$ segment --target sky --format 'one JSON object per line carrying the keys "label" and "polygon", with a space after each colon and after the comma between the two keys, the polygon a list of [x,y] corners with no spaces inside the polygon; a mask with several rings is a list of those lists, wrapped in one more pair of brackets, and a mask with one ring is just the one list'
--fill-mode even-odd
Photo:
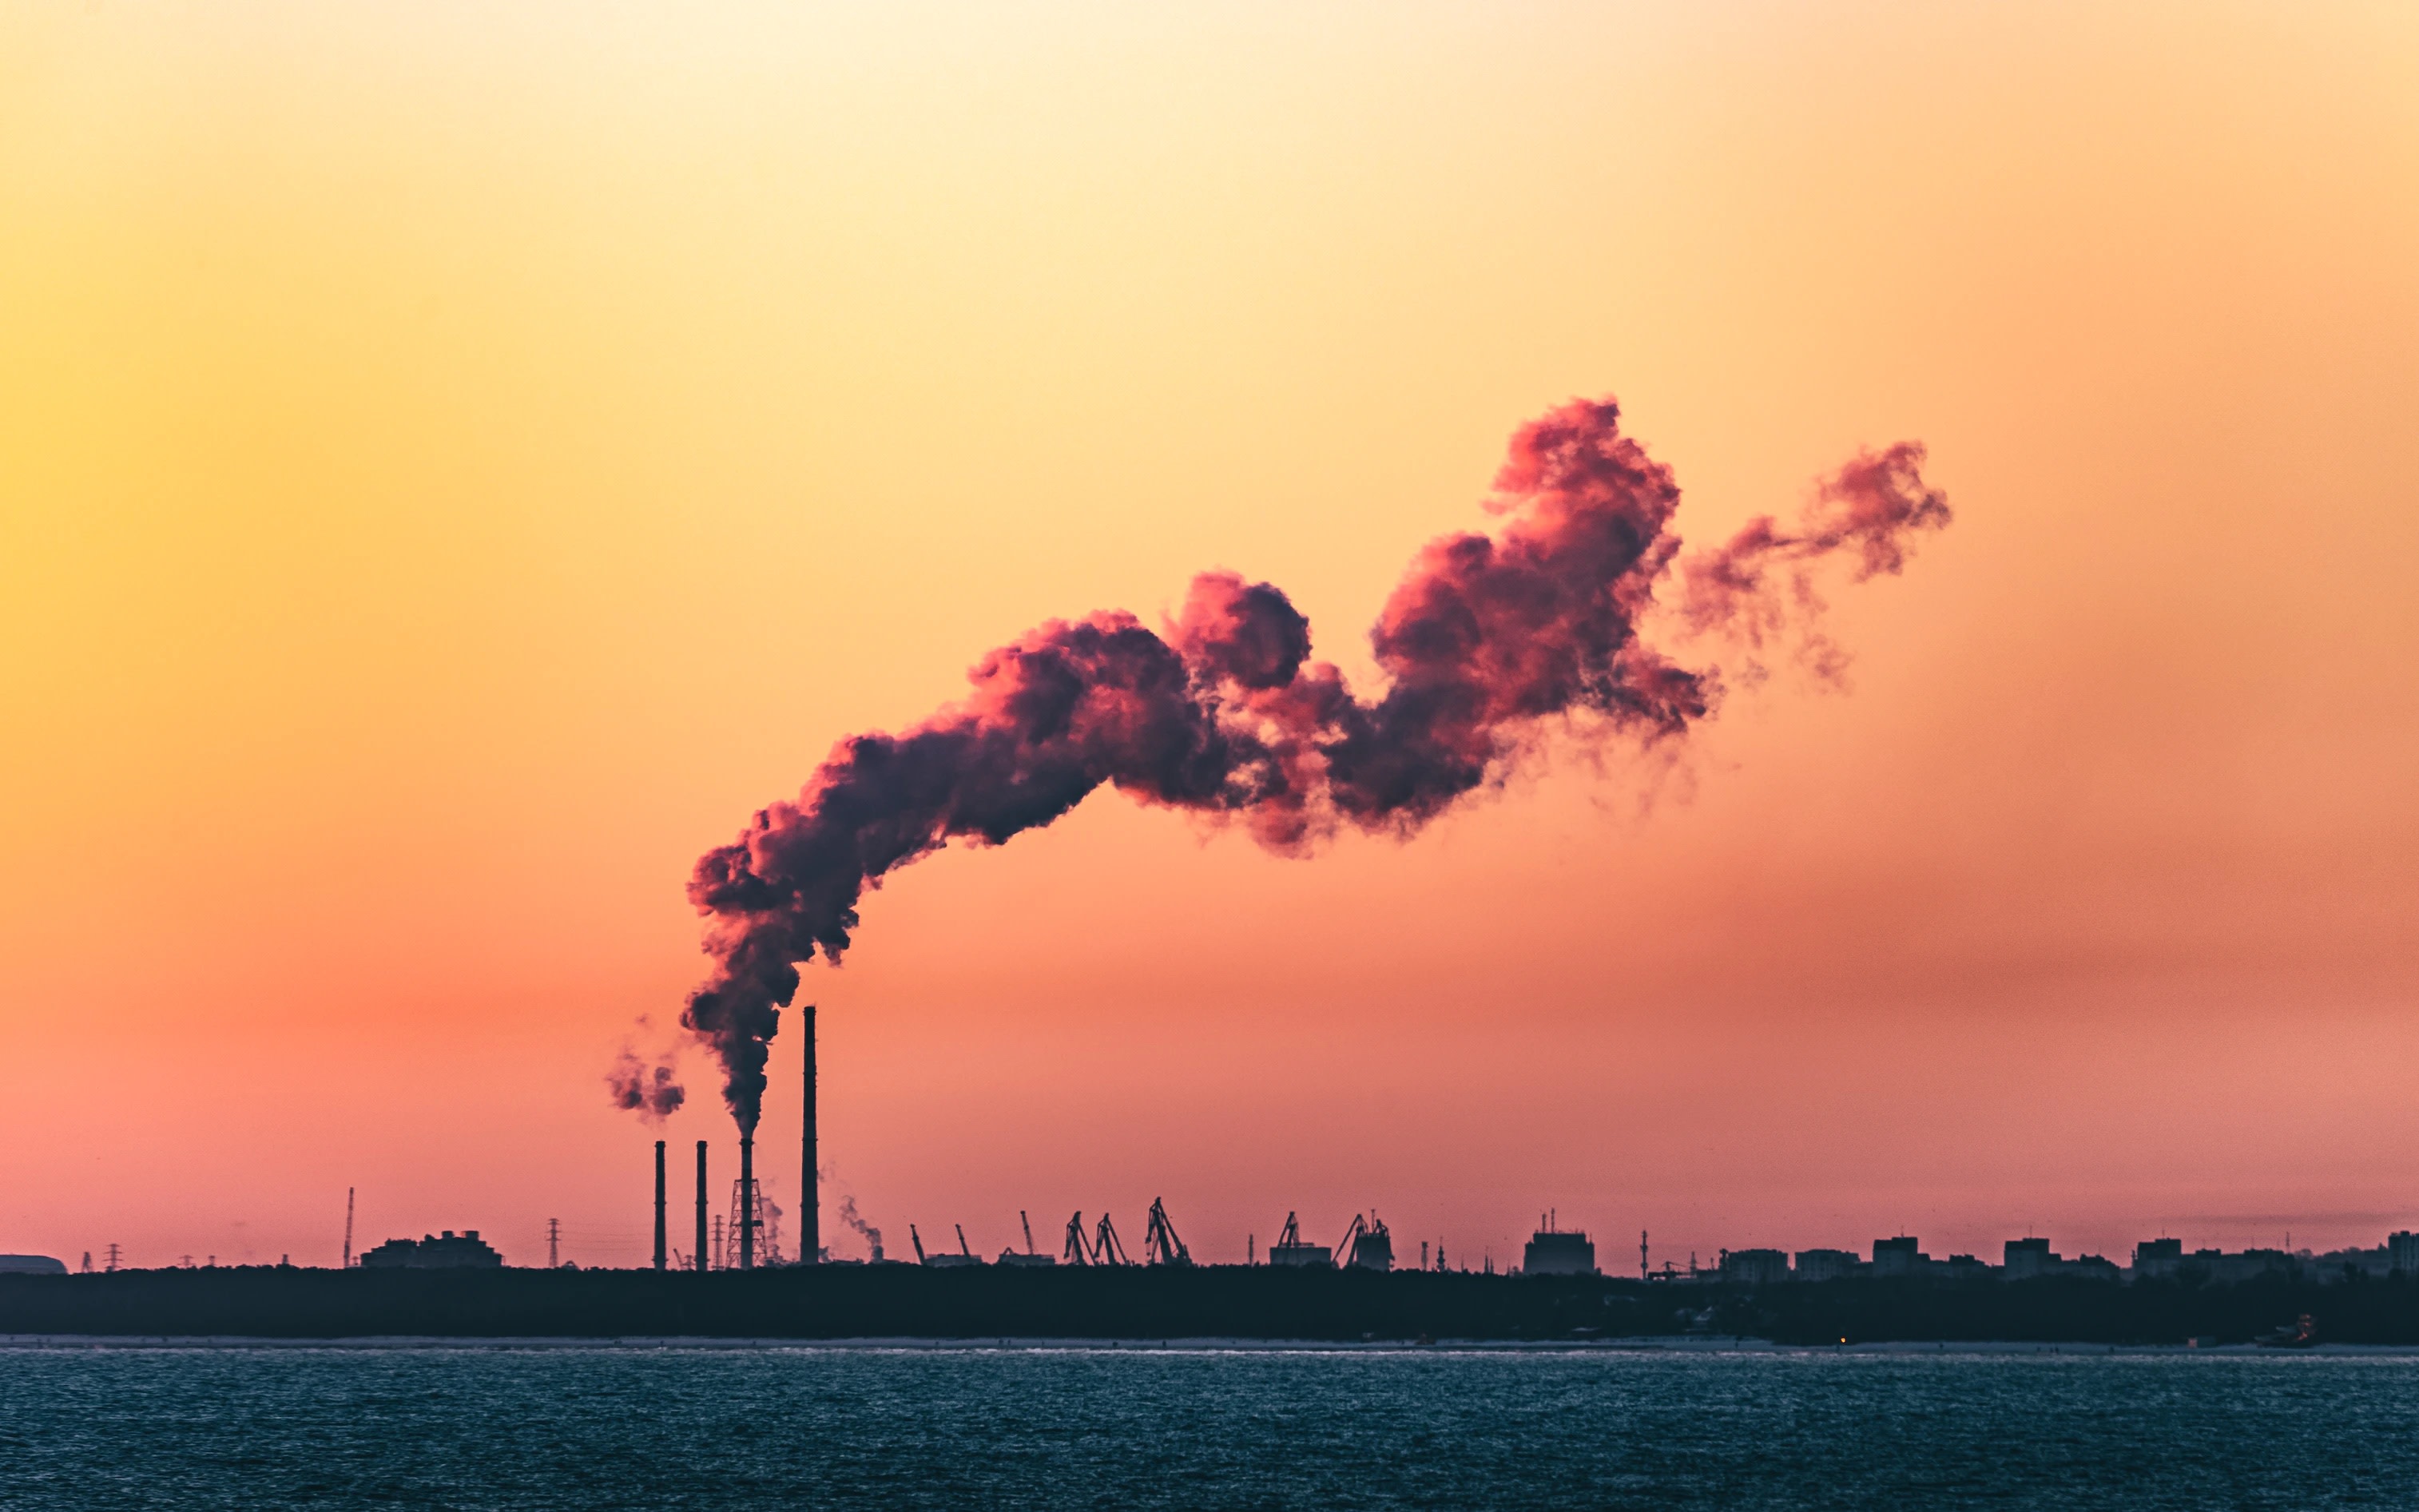
{"label": "sky", "polygon": [[[1107,1210],[1132,1242],[1159,1196],[1198,1256],[1238,1259],[1295,1212],[1318,1242],[1373,1209],[1397,1239],[1501,1268],[1545,1211],[1595,1235],[1608,1270],[1752,1245],[1857,1247],[1895,1232],[1986,1258],[2021,1233],[2123,1259],[2139,1238],[2329,1248],[2419,1225],[2419,17],[2400,5],[726,5],[29,4],[0,10],[0,1004],[11,1091],[0,1112],[0,1252],[334,1264],[353,1188],[356,1242],[471,1227],[523,1262],[641,1263],[656,1137],[672,1141],[677,1214],[699,1138],[728,1182],[735,1137],[701,1054],[683,1061],[691,1102],[658,1130],[609,1105],[603,1076],[622,1046],[662,1047],[704,968],[687,872],[853,732],[904,728],[958,696],[980,654],[1046,619],[1121,607],[1154,621],[1211,566],[1279,583],[1312,620],[1316,652],[1371,680],[1367,627],[1422,542],[1470,527],[1515,425],[1572,395],[1619,395],[1627,430],[1677,472],[1691,542],[1795,503],[1857,447],[1920,439],[1958,517],[1906,569],[1832,595],[1848,687],[1780,673],[1656,756],[1560,746],[1408,843],[1350,835],[1303,861],[1102,792],[1047,830],[919,861],[871,895],[845,966],[806,973],[820,1013],[826,1236],[845,1196],[903,1252],[909,1225],[990,1250]],[[761,1148],[773,1200],[796,1203],[799,1046],[778,1038]]]}

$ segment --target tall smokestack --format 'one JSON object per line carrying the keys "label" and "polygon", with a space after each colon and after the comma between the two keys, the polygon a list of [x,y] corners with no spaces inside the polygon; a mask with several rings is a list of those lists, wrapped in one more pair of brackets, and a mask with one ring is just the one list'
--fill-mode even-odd
{"label": "tall smokestack", "polygon": [[701,1139],[697,1142],[696,1224],[694,1269],[701,1273],[707,1270],[709,1261],[708,1157],[708,1142]]}
{"label": "tall smokestack", "polygon": [[658,1139],[655,1144],[654,1270],[661,1272],[667,1269],[667,1142]]}
{"label": "tall smokestack", "polygon": [[817,1064],[815,1006],[808,1003],[802,1009],[805,1053],[803,1104],[803,1205],[798,1253],[800,1264],[812,1264],[820,1261],[819,1212],[820,1203],[817,1138]]}
{"label": "tall smokestack", "polygon": [[739,1269],[752,1271],[754,1257],[754,1232],[756,1226],[756,1209],[752,1169],[752,1134],[743,1134],[740,1140],[740,1172],[739,1190],[741,1209],[739,1216]]}

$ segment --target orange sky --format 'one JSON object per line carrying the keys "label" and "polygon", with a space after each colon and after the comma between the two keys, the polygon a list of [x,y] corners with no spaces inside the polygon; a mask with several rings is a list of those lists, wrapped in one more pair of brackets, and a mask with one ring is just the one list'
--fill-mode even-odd
{"label": "orange sky", "polygon": [[[606,1105],[601,1074],[640,1013],[668,1025],[701,971],[686,871],[853,730],[905,726],[954,695],[979,653],[1045,617],[1122,606],[1152,618],[1211,565],[1279,582],[1313,619],[1318,652],[1368,677],[1365,626],[1422,541],[1470,524],[1513,425],[1568,395],[1610,393],[1687,490],[1682,532],[1711,540],[1867,444],[1919,437],[1959,515],[1903,576],[1837,594],[1834,631],[1858,653],[1846,696],[1783,678],[1731,704],[1672,774],[1561,757],[1405,847],[1352,837],[1303,864],[1102,794],[1046,832],[918,863],[872,897],[845,969],[809,972],[824,1021],[824,1145],[833,1179],[903,1249],[907,1222],[997,1249],[1026,1208],[1046,1242],[1077,1206],[1127,1228],[1162,1195],[1197,1251],[1235,1257],[1297,1209],[1321,1242],[1371,1205],[1407,1240],[1502,1261],[1548,1204],[1626,1264],[1643,1227],[1659,1260],[1752,1243],[1857,1245],[1904,1227],[1938,1255],[2034,1230],[2112,1256],[2159,1230],[2208,1244],[2366,1242],[2419,1221],[2419,608],[2418,23],[2403,7],[1594,7],[730,8],[147,7],[11,6],[0,42],[0,1001],[12,1091],[0,1117],[0,1251],[333,1261],[347,1185],[361,1188],[361,1239],[476,1227],[527,1262],[555,1216],[583,1263],[643,1257],[651,1131]],[[795,1043],[778,1042],[764,1137],[778,1201],[795,1197]],[[701,1057],[670,1139],[731,1138]]]}

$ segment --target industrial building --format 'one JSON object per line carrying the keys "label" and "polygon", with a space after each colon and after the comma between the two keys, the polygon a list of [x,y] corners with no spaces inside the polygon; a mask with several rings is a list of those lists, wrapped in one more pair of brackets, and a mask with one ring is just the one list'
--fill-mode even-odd
{"label": "industrial building", "polygon": [[1332,1247],[1307,1243],[1302,1240],[1296,1212],[1288,1211],[1278,1242],[1270,1247],[1267,1257],[1269,1265],[1287,1267],[1333,1268],[1334,1253]]}
{"label": "industrial building", "polygon": [[1343,1241],[1337,1245],[1337,1252],[1347,1256],[1346,1265],[1351,1268],[1381,1272],[1391,1271],[1393,1264],[1391,1236],[1386,1225],[1372,1212],[1365,1219],[1357,1213]]}
{"label": "industrial building", "polygon": [[23,1255],[0,1255],[0,1273],[65,1274],[69,1270],[63,1261],[49,1257]]}
{"label": "industrial building", "polygon": [[1549,1210],[1525,1246],[1520,1273],[1526,1275],[1594,1275],[1598,1273],[1594,1244],[1585,1231],[1560,1231],[1557,1215]]}
{"label": "industrial building", "polygon": [[459,1235],[446,1229],[439,1236],[424,1236],[420,1242],[395,1238],[363,1253],[357,1263],[365,1269],[471,1269],[501,1268],[504,1262],[499,1253],[480,1238],[477,1230],[467,1230]]}

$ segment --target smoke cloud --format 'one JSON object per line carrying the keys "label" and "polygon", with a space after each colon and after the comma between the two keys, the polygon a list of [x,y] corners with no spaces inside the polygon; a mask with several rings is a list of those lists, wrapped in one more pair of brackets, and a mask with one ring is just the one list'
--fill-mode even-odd
{"label": "smoke cloud", "polygon": [[[644,1055],[625,1042],[605,1078],[614,1106],[638,1113],[644,1121],[660,1122],[685,1103],[686,1092],[678,1081],[671,1053]],[[650,1020],[642,1014],[637,1022],[636,1037],[649,1034]]]}
{"label": "smoke cloud", "polygon": [[840,1221],[867,1240],[870,1245],[872,1257],[878,1259],[884,1256],[882,1231],[861,1219],[852,1195],[841,1197],[838,1212]]}
{"label": "smoke cloud", "polygon": [[[1406,839],[1468,795],[1499,784],[1552,731],[1651,744],[1677,737],[1714,711],[1721,687],[1719,668],[1683,666],[1645,639],[1641,627],[1659,613],[1690,638],[1720,634],[1757,647],[1820,614],[1812,570],[1844,557],[1857,579],[1901,570],[1913,534],[1949,523],[1946,499],[1923,485],[1919,444],[1861,455],[1816,486],[1796,524],[1758,519],[1722,546],[1684,558],[1671,523],[1681,496],[1671,472],[1621,432],[1610,399],[1570,402],[1518,428],[1487,504],[1497,528],[1440,537],[1418,553],[1370,632],[1385,689],[1364,701],[1331,663],[1311,660],[1310,625],[1277,587],[1216,571],[1194,579],[1176,618],[1155,631],[1122,610],[1044,624],[974,665],[969,696],[910,731],[842,739],[793,801],[768,806],[737,840],[701,857],[689,885],[715,966],[681,1020],[722,1062],[725,1100],[744,1131],[757,1125],[769,1043],[810,959],[838,963],[850,944],[864,889],[954,840],[987,846],[1052,822],[1104,783],[1146,802],[1242,824],[1269,850],[1301,856],[1344,827]],[[1836,673],[1840,656],[1808,628],[1808,660]],[[1676,602],[1659,605],[1656,588],[1677,576]]]}

